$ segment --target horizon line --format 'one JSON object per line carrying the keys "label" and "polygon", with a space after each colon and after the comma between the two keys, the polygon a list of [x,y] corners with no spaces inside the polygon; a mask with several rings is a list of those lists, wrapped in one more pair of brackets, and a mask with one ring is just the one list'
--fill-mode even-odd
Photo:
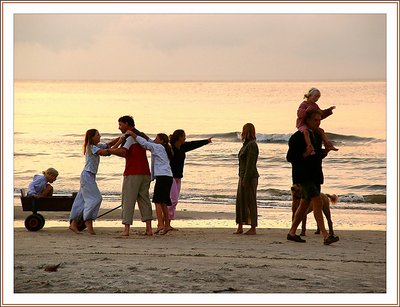
{"label": "horizon line", "polygon": [[318,79],[263,79],[254,79],[232,80],[225,79],[213,80],[202,79],[196,80],[192,79],[182,80],[173,79],[169,80],[165,80],[127,79],[42,79],[16,78],[12,81],[29,82],[94,82],[126,82],[149,83],[153,82],[156,83],[193,83],[197,82],[220,83],[236,83],[234,82],[240,83],[273,82],[386,82],[387,79],[372,78],[360,79]]}

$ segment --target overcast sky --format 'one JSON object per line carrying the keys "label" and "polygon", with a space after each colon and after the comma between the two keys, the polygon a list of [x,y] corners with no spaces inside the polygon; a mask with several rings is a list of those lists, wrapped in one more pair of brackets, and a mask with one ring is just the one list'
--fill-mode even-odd
{"label": "overcast sky", "polygon": [[301,13],[293,14],[227,14],[92,14],[31,14],[14,14],[14,70],[16,79],[138,80],[291,80],[386,79],[386,16],[382,14],[305,14]]}

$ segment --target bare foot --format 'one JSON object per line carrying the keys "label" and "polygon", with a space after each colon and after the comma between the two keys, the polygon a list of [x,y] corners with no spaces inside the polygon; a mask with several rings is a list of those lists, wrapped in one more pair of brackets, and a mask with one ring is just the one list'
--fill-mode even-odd
{"label": "bare foot", "polygon": [[75,233],[77,234],[81,234],[77,228],[70,226],[69,225],[69,229]]}
{"label": "bare foot", "polygon": [[232,234],[242,234],[243,232],[243,230],[239,230],[239,228],[237,231]]}
{"label": "bare foot", "polygon": [[244,234],[247,235],[256,235],[256,230],[255,229],[251,229],[249,230]]}
{"label": "bare foot", "polygon": [[162,235],[164,235],[171,231],[173,229],[170,227],[164,229],[162,229],[164,230],[159,233]]}
{"label": "bare foot", "polygon": [[124,231],[119,235],[123,237],[128,237],[129,236],[129,232],[126,232]]}
{"label": "bare foot", "polygon": [[159,234],[164,228],[159,228],[153,233],[155,234]]}
{"label": "bare foot", "polygon": [[332,142],[328,142],[324,143],[324,145],[327,150],[328,151],[332,151],[330,150],[337,151],[339,150],[334,146]]}
{"label": "bare foot", "polygon": [[95,231],[93,230],[88,230],[87,232],[91,235],[96,235]]}

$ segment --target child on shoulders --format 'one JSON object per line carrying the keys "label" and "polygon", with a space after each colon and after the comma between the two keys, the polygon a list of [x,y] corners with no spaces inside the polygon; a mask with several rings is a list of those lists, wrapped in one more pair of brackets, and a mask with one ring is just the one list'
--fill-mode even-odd
{"label": "child on shoulders", "polygon": [[[337,107],[333,106],[322,111],[316,102],[320,99],[321,93],[318,89],[313,87],[304,96],[304,101],[300,105],[297,111],[296,128],[304,134],[305,139],[307,146],[307,153],[311,155],[315,154],[314,149],[311,143],[307,125],[306,126],[305,119],[307,111],[314,109],[320,110],[322,113],[322,119],[323,119],[333,114],[333,110]],[[319,128],[318,131],[324,143],[325,149],[337,151],[338,149],[334,147],[333,143],[329,139],[322,128]]]}

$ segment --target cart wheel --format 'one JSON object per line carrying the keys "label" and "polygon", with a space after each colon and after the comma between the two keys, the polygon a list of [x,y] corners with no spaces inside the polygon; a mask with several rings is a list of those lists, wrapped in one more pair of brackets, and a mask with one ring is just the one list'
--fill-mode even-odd
{"label": "cart wheel", "polygon": [[45,219],[42,214],[37,213],[36,215],[40,218],[40,222],[41,221],[39,230],[43,228],[45,224]]}
{"label": "cart wheel", "polygon": [[36,231],[40,230],[43,226],[44,224],[44,220],[43,216],[42,218],[37,214],[31,214],[33,215],[29,215],[25,220],[25,224],[24,222],[26,229],[28,229],[30,231]]}

